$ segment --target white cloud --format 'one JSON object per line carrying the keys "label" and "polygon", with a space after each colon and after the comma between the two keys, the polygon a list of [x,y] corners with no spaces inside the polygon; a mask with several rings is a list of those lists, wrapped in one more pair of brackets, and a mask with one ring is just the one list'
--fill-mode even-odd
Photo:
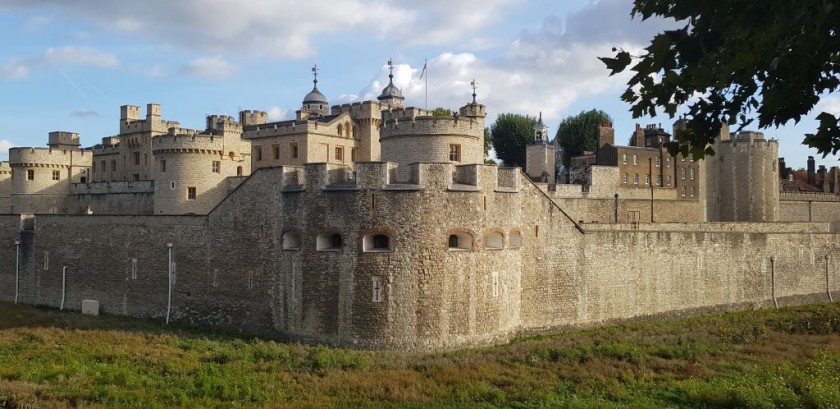
{"label": "white cloud", "polygon": [[214,56],[212,57],[203,57],[192,60],[189,63],[182,67],[181,72],[186,75],[207,78],[223,78],[231,75],[236,71],[235,67],[221,56]]}
{"label": "white cloud", "polygon": [[8,158],[8,153],[10,148],[17,146],[10,141],[5,139],[1,139],[3,140],[0,140],[0,157],[4,158]]}
{"label": "white cloud", "polygon": [[64,47],[52,48],[47,49],[37,62],[44,64],[65,65],[83,65],[96,67],[106,69],[111,69],[119,67],[120,63],[116,56],[112,54],[100,51],[92,47],[79,47],[68,46]]}
{"label": "white cloud", "polygon": [[25,30],[34,32],[39,30],[45,26],[52,22],[52,18],[48,16],[41,15],[30,18],[23,23],[23,27]]}
{"label": "white cloud", "polygon": [[145,75],[152,78],[162,78],[168,75],[168,71],[164,65],[160,64],[154,64],[146,70]]}
{"label": "white cloud", "polygon": [[487,40],[475,35],[475,31],[499,23],[504,15],[503,10],[524,0],[428,0],[420,2],[413,0],[345,0],[339,1],[317,0],[238,1],[230,0],[149,0],[142,2],[104,2],[100,0],[5,0],[0,7],[66,15],[84,20],[105,31],[146,36],[183,48],[209,53],[238,53],[298,58],[310,57],[317,53],[312,40],[327,35],[372,34],[396,44],[414,44],[433,45],[469,43],[475,45],[488,44]]}
{"label": "white cloud", "polygon": [[291,118],[287,117],[289,111],[275,106],[273,106],[267,110],[268,118],[269,122],[275,122],[289,119]]}
{"label": "white cloud", "polygon": [[97,112],[92,110],[86,109],[81,109],[71,112],[70,116],[77,118],[85,118],[98,117],[101,115]]}
{"label": "white cloud", "polygon": [[23,79],[28,78],[32,69],[48,66],[64,67],[76,65],[83,66],[90,66],[105,69],[113,69],[119,67],[120,63],[116,56],[110,53],[104,52],[91,47],[86,47],[64,46],[66,47],[48,48],[42,55],[33,58],[19,59],[14,59],[0,66],[0,79]]}

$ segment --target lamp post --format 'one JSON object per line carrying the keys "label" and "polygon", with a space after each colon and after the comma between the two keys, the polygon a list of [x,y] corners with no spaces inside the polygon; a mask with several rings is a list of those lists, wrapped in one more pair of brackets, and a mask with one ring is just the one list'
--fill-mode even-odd
{"label": "lamp post", "polygon": [[173,243],[167,243],[168,253],[168,295],[166,312],[166,316],[165,321],[168,325],[170,320],[170,316],[172,293],[172,253]]}
{"label": "lamp post", "polygon": [[20,241],[15,239],[16,252],[16,256],[15,289],[15,304],[17,304],[19,299],[19,270],[20,248]]}
{"label": "lamp post", "polygon": [[649,174],[650,196],[650,220],[652,224],[654,221],[654,187],[652,167],[652,158],[649,158]]}

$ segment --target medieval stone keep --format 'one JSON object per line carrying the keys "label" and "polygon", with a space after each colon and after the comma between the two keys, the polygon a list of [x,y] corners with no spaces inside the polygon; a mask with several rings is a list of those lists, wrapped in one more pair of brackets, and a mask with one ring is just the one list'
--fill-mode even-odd
{"label": "medieval stone keep", "polygon": [[355,347],[429,351],[505,342],[518,335],[629,319],[829,300],[840,295],[840,238],[837,221],[840,205],[835,170],[801,180],[779,162],[776,142],[758,133],[720,134],[715,156],[699,161],[668,155],[661,145],[671,136],[659,127],[636,128],[632,146],[616,146],[613,127],[604,123],[599,150],[573,159],[572,166],[556,173],[555,148],[541,119],[524,170],[482,164],[486,108],[474,98],[449,117],[438,117],[423,109],[403,107],[404,95],[391,81],[376,101],[331,106],[315,80],[294,120],[269,122],[265,111],[242,111],[238,117],[208,116],[205,130],[190,130],[162,118],[162,106],[149,103],[143,120],[138,106],[122,106],[118,134],[91,148],[80,148],[78,133],[53,132],[47,148],[13,148],[0,169],[0,297],[7,301],[141,317],[272,337]]}

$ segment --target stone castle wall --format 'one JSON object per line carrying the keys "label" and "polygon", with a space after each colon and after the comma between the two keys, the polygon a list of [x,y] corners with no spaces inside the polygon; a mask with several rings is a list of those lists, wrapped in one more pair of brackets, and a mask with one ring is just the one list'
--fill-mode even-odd
{"label": "stone castle wall", "polygon": [[11,168],[8,162],[0,162],[0,214],[10,213],[11,202],[10,198],[12,187],[12,181]]}
{"label": "stone castle wall", "polygon": [[780,194],[779,209],[779,213],[780,221],[798,222],[817,221],[823,221],[832,222],[837,220],[840,213],[840,196],[829,193],[821,193],[799,192],[793,193],[783,192]]}
{"label": "stone castle wall", "polygon": [[[0,257],[14,261],[14,239],[21,238],[22,302],[57,307],[61,296],[61,269],[68,266],[65,308],[80,309],[81,299],[97,299],[106,313],[162,319],[166,311],[168,243],[172,243],[175,266],[172,319],[177,322],[272,336],[360,347],[414,350],[437,350],[507,341],[517,334],[654,315],[679,314],[703,310],[740,308],[827,298],[829,288],[840,296],[840,242],[833,226],[827,223],[746,225],[734,223],[649,225],[639,230],[621,230],[622,226],[579,227],[562,207],[520,173],[485,165],[417,164],[407,171],[414,183],[395,183],[393,163],[358,163],[355,178],[346,178],[348,167],[324,164],[262,169],[252,175],[206,216],[39,216],[22,224],[21,216],[0,216]],[[0,263],[0,299],[13,298],[14,263]],[[375,234],[389,237],[385,249],[371,248]],[[341,235],[341,247],[324,246],[333,234]],[[448,236],[456,234],[464,248],[449,248]]]}

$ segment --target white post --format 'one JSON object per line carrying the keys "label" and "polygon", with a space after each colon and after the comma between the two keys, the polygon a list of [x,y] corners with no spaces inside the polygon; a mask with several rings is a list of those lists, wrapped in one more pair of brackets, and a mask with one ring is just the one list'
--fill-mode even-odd
{"label": "white post", "polygon": [[19,296],[19,269],[20,247],[20,241],[15,239],[16,251],[16,262],[15,285],[15,304],[19,303],[18,302]]}
{"label": "white post", "polygon": [[167,243],[168,251],[168,296],[166,312],[166,324],[168,324],[170,320],[170,316],[172,293],[172,253],[173,243]]}
{"label": "white post", "polygon": [[775,265],[775,257],[771,256],[770,260],[771,262],[771,285],[772,299],[775,307],[777,308],[779,307],[778,302],[776,296],[776,288]]}
{"label": "white post", "polygon": [[826,284],[828,296],[830,302],[833,302],[832,291],[831,293],[830,274],[829,268],[830,256],[828,255],[825,256],[826,266]]}
{"label": "white post", "polygon": [[66,286],[66,274],[67,266],[63,266],[62,273],[62,290],[61,297],[60,310],[63,310],[65,302]]}

